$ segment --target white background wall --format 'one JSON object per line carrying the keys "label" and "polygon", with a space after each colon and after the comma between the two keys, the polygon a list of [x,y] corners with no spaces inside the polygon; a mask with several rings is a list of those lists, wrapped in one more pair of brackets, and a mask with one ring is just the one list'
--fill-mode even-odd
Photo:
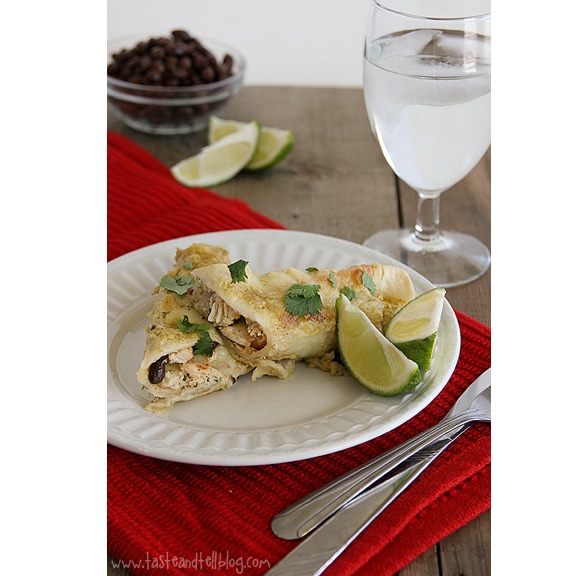
{"label": "white background wall", "polygon": [[243,53],[247,60],[246,84],[361,86],[363,36],[369,4],[369,0],[291,0],[280,2],[272,0],[108,0],[107,26],[108,38],[143,32],[166,34],[176,28],[183,28],[193,35],[204,36],[222,40],[234,46]]}

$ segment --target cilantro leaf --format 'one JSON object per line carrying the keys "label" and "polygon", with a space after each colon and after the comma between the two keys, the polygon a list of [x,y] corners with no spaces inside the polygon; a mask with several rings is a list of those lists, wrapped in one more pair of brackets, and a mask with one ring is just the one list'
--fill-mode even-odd
{"label": "cilantro leaf", "polygon": [[[209,333],[207,329],[200,328],[199,330],[200,338],[197,343],[193,347],[194,353],[200,355],[212,356],[213,351],[216,344],[211,338]],[[203,324],[202,326],[208,326]]]}
{"label": "cilantro leaf", "polygon": [[208,330],[210,326],[208,323],[204,323],[200,324],[192,323],[189,320],[187,315],[184,315],[182,319],[177,321],[177,326],[179,330],[185,333],[192,333],[201,330]]}
{"label": "cilantro leaf", "polygon": [[329,280],[334,288],[338,288],[335,275],[334,271],[330,271],[329,276]]}
{"label": "cilantro leaf", "polygon": [[314,272],[318,272],[318,268],[316,267],[307,267],[305,270],[310,273]]}
{"label": "cilantro leaf", "polygon": [[182,319],[177,322],[177,326],[179,330],[185,333],[191,333],[198,332],[200,337],[198,341],[194,344],[193,349],[195,355],[202,355],[211,356],[216,343],[211,339],[209,332],[210,324],[206,323],[197,324],[190,322],[187,315],[184,315]]}
{"label": "cilantro leaf", "polygon": [[346,286],[340,290],[340,294],[341,293],[348,298],[348,300],[352,301],[353,299],[357,298],[357,294],[354,290],[347,286]]}
{"label": "cilantro leaf", "polygon": [[191,276],[183,276],[179,275],[172,277],[166,274],[160,281],[160,286],[166,289],[166,290],[174,292],[180,295],[187,293],[188,288],[195,285],[195,279]]}
{"label": "cilantro leaf", "polygon": [[371,295],[375,295],[376,291],[376,286],[374,281],[372,277],[365,271],[363,271],[362,276],[362,284],[370,291]]}
{"label": "cilantro leaf", "polygon": [[232,283],[243,282],[247,279],[246,267],[248,262],[241,259],[229,265],[228,266],[232,279]]}
{"label": "cilantro leaf", "polygon": [[320,285],[316,284],[293,284],[288,290],[285,297],[285,307],[288,312],[296,316],[316,315],[322,307],[322,301],[319,293]]}

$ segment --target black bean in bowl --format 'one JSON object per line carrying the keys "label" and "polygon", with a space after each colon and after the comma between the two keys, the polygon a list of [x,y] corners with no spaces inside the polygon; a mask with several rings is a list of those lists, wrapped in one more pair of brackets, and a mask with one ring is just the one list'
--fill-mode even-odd
{"label": "black bean in bowl", "polygon": [[242,86],[246,60],[237,50],[218,41],[194,37],[184,30],[173,30],[169,36],[149,36],[144,39],[140,36],[115,40],[109,43],[108,79],[108,100],[112,110],[124,123],[140,131],[159,134],[184,134],[206,128],[210,114],[219,114],[231,98]]}

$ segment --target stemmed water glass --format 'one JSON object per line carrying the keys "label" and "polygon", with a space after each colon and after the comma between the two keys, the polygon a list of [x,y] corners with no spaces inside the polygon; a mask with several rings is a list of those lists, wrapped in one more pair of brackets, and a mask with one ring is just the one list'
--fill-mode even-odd
{"label": "stemmed water glass", "polygon": [[371,127],[387,161],[398,177],[416,191],[419,197],[417,221],[414,229],[386,230],[374,234],[363,243],[406,263],[437,285],[447,287],[463,284],[481,276],[490,265],[490,251],[477,239],[464,233],[441,231],[439,227],[439,209],[440,195],[465,177],[481,159],[490,145],[491,93],[491,26],[489,0],[445,0],[441,2],[417,0],[370,0],[370,10],[364,48],[364,97]]}

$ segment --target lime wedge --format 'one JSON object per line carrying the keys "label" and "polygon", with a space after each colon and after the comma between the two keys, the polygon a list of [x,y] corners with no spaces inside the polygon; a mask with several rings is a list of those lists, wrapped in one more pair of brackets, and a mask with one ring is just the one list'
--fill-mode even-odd
{"label": "lime wedge", "polygon": [[216,143],[224,137],[237,131],[246,126],[249,123],[232,120],[222,119],[216,116],[209,116],[207,137],[209,146]]}
{"label": "lime wedge", "polygon": [[259,144],[254,155],[245,168],[247,171],[257,171],[273,167],[282,161],[291,151],[294,145],[293,135],[291,131],[267,127],[263,127]]}
{"label": "lime wedge", "polygon": [[[294,144],[293,133],[288,130],[283,130],[278,128],[262,127],[260,140],[253,157],[245,167],[246,170],[255,171],[261,170],[272,167],[282,161],[289,153],[293,148]],[[213,144],[217,142],[221,139],[241,129],[247,123],[231,120],[222,119],[212,115],[209,120],[208,131],[208,140],[209,144]]]}
{"label": "lime wedge", "polygon": [[172,174],[178,181],[187,186],[215,186],[231,179],[246,166],[253,156],[257,148],[260,137],[261,129],[258,122],[254,121],[245,125],[235,132],[227,135],[216,142],[204,148],[196,155],[187,158],[179,162],[171,168]]}
{"label": "lime wedge", "polygon": [[409,358],[416,362],[422,372],[429,369],[442,313],[445,293],[445,288],[435,288],[419,295],[407,303],[393,316],[385,330],[385,336]]}
{"label": "lime wedge", "polygon": [[336,302],[337,322],[337,338],[339,350],[342,360],[352,377],[371,392],[384,396],[390,396],[409,391],[421,382],[421,374],[417,364],[409,359],[382,334],[370,321],[364,312],[350,302],[346,296],[341,293]]}

